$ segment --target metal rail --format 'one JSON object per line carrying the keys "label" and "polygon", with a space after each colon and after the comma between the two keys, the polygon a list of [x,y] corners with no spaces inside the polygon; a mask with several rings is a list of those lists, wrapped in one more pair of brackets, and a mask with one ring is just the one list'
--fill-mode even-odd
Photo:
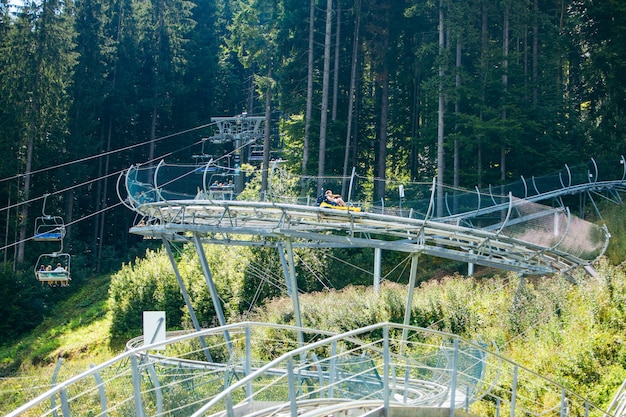
{"label": "metal rail", "polygon": [[[189,232],[200,234],[203,243],[238,245],[276,246],[286,239],[292,239],[294,247],[348,247],[377,248],[410,253],[422,253],[435,256],[529,274],[541,274],[555,272],[566,272],[579,265],[587,265],[601,255],[605,248],[605,241],[597,252],[584,257],[564,252],[558,247],[546,247],[507,236],[501,232],[466,227],[434,221],[428,221],[375,213],[342,211],[324,208],[264,202],[232,201],[207,201],[183,200],[145,204],[136,208],[145,218],[158,219],[152,223],[139,225],[130,229],[131,233],[154,238],[164,238],[174,241],[190,241]],[[584,235],[574,239],[585,239]]]}
{"label": "metal rail", "polygon": [[[197,168],[159,163],[157,167],[133,166],[123,175],[128,197],[123,199],[128,207],[140,213],[144,220],[130,231],[147,237],[178,241],[189,241],[189,233],[197,234],[203,243],[270,246],[276,247],[288,239],[294,247],[364,247],[425,254],[468,263],[499,268],[526,274],[566,273],[578,266],[588,266],[605,252],[610,236],[605,227],[591,224],[575,217],[567,209],[542,206],[535,203],[571,194],[600,194],[606,191],[616,193],[610,197],[620,201],[618,192],[624,189],[626,174],[625,158],[621,156],[619,170],[611,166],[601,178],[599,163],[592,159],[590,164],[572,168],[566,165],[562,172],[539,178],[532,177],[532,188],[522,176],[521,184],[490,188],[486,191],[451,190],[445,193],[445,201],[438,201],[434,182],[420,191],[411,185],[412,192],[430,197],[424,202],[424,216],[416,215],[417,211],[402,209],[402,199],[398,208],[389,201],[379,208],[371,203],[362,203],[367,210],[360,212],[323,209],[303,204],[286,202],[283,196],[269,196],[268,201],[238,201],[209,199],[210,193],[206,180],[192,174]],[[449,213],[436,219],[430,215],[442,203]],[[351,184],[359,180],[353,172]],[[399,187],[404,195],[406,187]]]}
{"label": "metal rail", "polygon": [[[11,417],[19,416],[86,415],[102,409],[101,415],[121,415],[150,416],[154,415],[219,416],[307,415],[313,417],[351,410],[352,415],[364,415],[371,410],[381,408],[389,414],[391,409],[422,407],[446,409],[453,416],[457,410],[492,415],[508,412],[510,416],[562,416],[566,413],[583,416],[614,417],[564,387],[506,359],[480,345],[449,334],[429,329],[385,323],[365,327],[340,334],[293,326],[244,322],[172,337],[158,343],[139,345],[104,363],[62,382],[7,415]],[[222,352],[228,343],[225,334],[231,335],[233,351],[221,361],[202,361],[204,347],[198,342],[201,337],[214,353]],[[307,335],[304,343],[298,337],[299,333]],[[406,331],[408,340],[399,339]]]}

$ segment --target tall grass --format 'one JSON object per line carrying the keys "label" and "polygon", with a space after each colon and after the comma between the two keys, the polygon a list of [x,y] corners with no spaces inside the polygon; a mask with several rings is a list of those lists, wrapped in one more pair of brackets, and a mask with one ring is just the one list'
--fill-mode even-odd
{"label": "tall grass", "polygon": [[[617,388],[626,377],[626,316],[625,312],[626,282],[623,268],[614,266],[604,260],[598,265],[599,279],[578,275],[579,285],[574,285],[561,276],[532,278],[520,277],[514,274],[500,275],[487,279],[452,276],[422,284],[415,291],[410,317],[410,324],[458,334],[467,338],[495,344],[503,355],[588,397],[596,404],[608,405]],[[349,287],[344,290],[306,294],[300,297],[303,326],[342,332],[381,321],[403,322],[408,287],[386,281],[377,295],[368,287]],[[294,324],[292,303],[288,298],[278,299],[255,311],[254,320]]]}

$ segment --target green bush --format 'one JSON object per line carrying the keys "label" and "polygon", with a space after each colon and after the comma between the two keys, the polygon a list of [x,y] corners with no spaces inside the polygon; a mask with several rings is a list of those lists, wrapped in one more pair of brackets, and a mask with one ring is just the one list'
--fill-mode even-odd
{"label": "green bush", "polygon": [[112,317],[112,321],[110,330],[112,346],[118,346],[128,340],[139,335],[142,328],[143,310],[150,310],[166,311],[167,328],[173,329],[180,328],[182,320],[182,297],[170,263],[167,257],[162,254],[149,250],[144,259],[139,259],[133,264],[125,264],[120,271],[113,275],[110,286],[108,304]]}

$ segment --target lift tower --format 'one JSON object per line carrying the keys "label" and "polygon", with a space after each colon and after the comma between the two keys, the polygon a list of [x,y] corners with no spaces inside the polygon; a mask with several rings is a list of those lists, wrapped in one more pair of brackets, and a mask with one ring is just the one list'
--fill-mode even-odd
{"label": "lift tower", "polygon": [[243,188],[243,177],[239,175],[239,170],[243,162],[247,162],[255,165],[260,165],[263,160],[263,142],[265,131],[265,117],[259,116],[248,116],[245,112],[239,115],[228,117],[212,117],[211,121],[217,124],[218,131],[211,137],[207,139],[213,143],[218,143],[233,142],[235,151],[234,155],[235,189],[238,194]]}

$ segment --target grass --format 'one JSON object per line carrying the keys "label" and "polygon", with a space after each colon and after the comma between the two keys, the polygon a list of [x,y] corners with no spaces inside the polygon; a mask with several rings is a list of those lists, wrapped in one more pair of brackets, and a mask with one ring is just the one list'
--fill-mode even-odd
{"label": "grass", "polygon": [[47,389],[51,383],[55,368],[61,360],[57,379],[62,380],[88,369],[89,365],[100,363],[114,356],[117,352],[112,351],[109,346],[109,334],[110,320],[107,313],[107,304],[109,276],[99,276],[92,279],[67,299],[57,305],[48,317],[29,335],[12,345],[0,347],[0,368],[3,374],[13,375],[0,379],[0,414],[4,415]]}

